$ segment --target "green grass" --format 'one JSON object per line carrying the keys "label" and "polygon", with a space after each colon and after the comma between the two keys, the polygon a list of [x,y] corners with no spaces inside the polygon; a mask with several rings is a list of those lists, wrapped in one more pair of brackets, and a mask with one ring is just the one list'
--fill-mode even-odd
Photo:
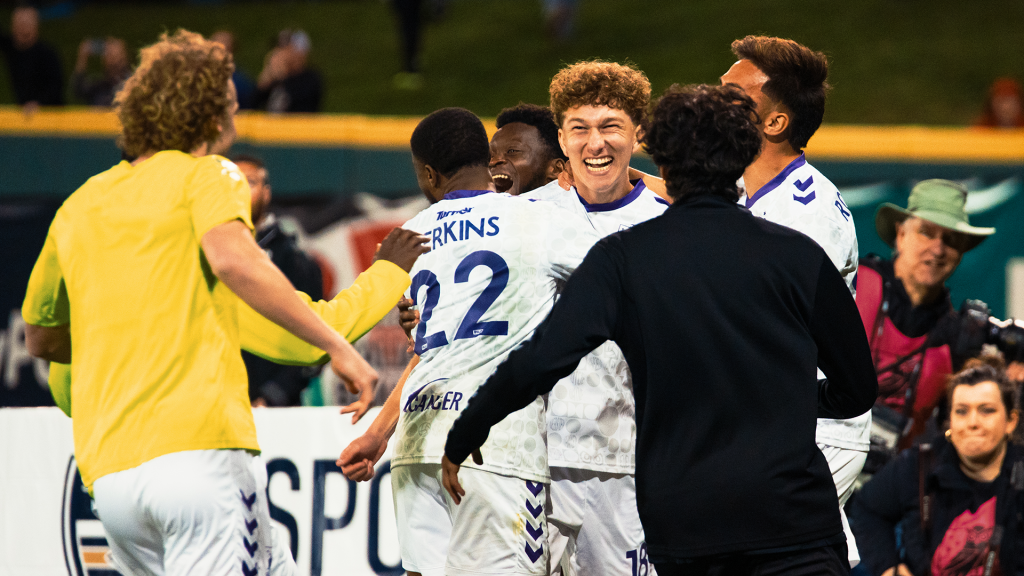
{"label": "green grass", "polygon": [[[324,72],[327,83],[325,112],[418,115],[446,106],[463,106],[488,117],[521,100],[545,104],[549,79],[563,64],[594,57],[633,61],[650,76],[656,94],[672,83],[715,82],[734,60],[728,46],[733,39],[755,32],[788,37],[829,54],[833,86],[825,121],[832,123],[965,125],[978,114],[989,83],[998,76],[1024,77],[1024,2],[1003,0],[871,0],[836,2],[797,0],[581,0],[575,41],[563,46],[552,44],[543,35],[540,0],[450,0],[444,20],[426,26],[423,59],[426,85],[418,93],[393,90],[390,79],[399,67],[397,32],[388,4],[377,0],[341,2],[248,2],[206,6],[113,4],[87,5],[68,18],[44,22],[42,36],[59,48],[69,74],[80,38],[110,34],[124,37],[133,49],[153,41],[161,31],[184,27],[207,34],[224,25],[238,33],[238,64],[254,76],[258,73],[270,38],[282,27],[302,26],[314,40],[313,63]],[[0,99],[7,104],[13,100],[5,73],[0,80]]]}

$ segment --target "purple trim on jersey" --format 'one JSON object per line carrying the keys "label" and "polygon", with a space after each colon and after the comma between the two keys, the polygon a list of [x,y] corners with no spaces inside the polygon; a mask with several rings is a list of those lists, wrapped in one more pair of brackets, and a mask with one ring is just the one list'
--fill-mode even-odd
{"label": "purple trim on jersey", "polygon": [[751,208],[756,201],[782,184],[792,172],[806,164],[805,154],[801,152],[800,156],[795,159],[790,163],[776,176],[761,188],[751,197],[746,197],[744,205],[747,209]]}
{"label": "purple trim on jersey", "polygon": [[666,200],[660,196],[656,194],[654,200],[666,206],[670,206],[671,204]]}
{"label": "purple trim on jersey", "polygon": [[473,197],[493,192],[492,190],[455,190],[444,195],[443,199],[446,200],[460,199]]}
{"label": "purple trim on jersey", "polygon": [[646,187],[641,179],[626,196],[617,200],[611,202],[600,204],[590,204],[577,192],[577,197],[586,209],[587,212],[600,212],[616,210],[629,204],[633,201],[637,199]]}

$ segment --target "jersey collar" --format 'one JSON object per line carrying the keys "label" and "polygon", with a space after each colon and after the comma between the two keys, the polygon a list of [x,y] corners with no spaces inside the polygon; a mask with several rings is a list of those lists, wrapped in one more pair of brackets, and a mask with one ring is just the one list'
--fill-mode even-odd
{"label": "jersey collar", "polygon": [[444,195],[443,200],[449,200],[467,198],[478,196],[484,194],[491,193],[494,191],[488,190],[455,190]]}
{"label": "jersey collar", "polygon": [[781,172],[761,188],[751,198],[744,195],[745,199],[744,207],[750,209],[756,201],[782,184],[792,172],[806,164],[805,156],[802,151],[799,156],[788,164]]}
{"label": "jersey collar", "polygon": [[585,208],[587,212],[600,212],[616,210],[629,204],[639,197],[646,188],[641,178],[627,195],[622,198],[611,202],[598,204],[590,204],[581,196],[576,192],[578,199]]}

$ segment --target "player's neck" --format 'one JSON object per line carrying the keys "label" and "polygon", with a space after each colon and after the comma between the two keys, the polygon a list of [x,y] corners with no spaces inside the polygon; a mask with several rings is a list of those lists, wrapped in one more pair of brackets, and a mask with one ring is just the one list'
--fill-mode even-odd
{"label": "player's neck", "polygon": [[446,180],[443,185],[443,195],[459,190],[484,190],[495,191],[493,181],[485,165],[481,167],[472,167],[463,169],[457,172],[451,178]]}
{"label": "player's neck", "polygon": [[801,152],[793,149],[788,143],[782,144],[776,144],[766,141],[764,147],[758,157],[748,166],[743,175],[745,189],[747,197],[752,197],[765,185],[780,173],[794,160],[800,156]]}
{"label": "player's neck", "polygon": [[633,185],[629,179],[628,172],[624,171],[620,178],[616,179],[615,183],[611,186],[601,189],[590,188],[583,183],[577,181],[575,185],[577,193],[589,204],[606,204],[620,199],[628,195],[633,190]]}

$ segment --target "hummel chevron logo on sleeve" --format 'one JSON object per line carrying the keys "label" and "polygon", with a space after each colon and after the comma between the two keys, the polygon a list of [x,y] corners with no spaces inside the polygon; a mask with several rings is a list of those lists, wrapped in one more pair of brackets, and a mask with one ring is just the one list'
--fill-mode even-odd
{"label": "hummel chevron logo on sleeve", "polygon": [[258,525],[258,521],[255,519],[251,519],[253,520],[246,521],[245,526],[251,536]]}
{"label": "hummel chevron logo on sleeve", "polygon": [[794,200],[799,202],[804,205],[808,204],[815,199],[815,193],[813,190],[811,193],[805,196],[801,197],[794,194],[793,197]]}
{"label": "hummel chevron logo on sleeve", "polygon": [[806,191],[809,186],[813,183],[813,176],[809,176],[805,181],[796,180],[794,184],[800,191]]}
{"label": "hummel chevron logo on sleeve", "polygon": [[257,576],[258,572],[258,566],[250,569],[243,559],[242,564],[242,571],[245,576]]}

